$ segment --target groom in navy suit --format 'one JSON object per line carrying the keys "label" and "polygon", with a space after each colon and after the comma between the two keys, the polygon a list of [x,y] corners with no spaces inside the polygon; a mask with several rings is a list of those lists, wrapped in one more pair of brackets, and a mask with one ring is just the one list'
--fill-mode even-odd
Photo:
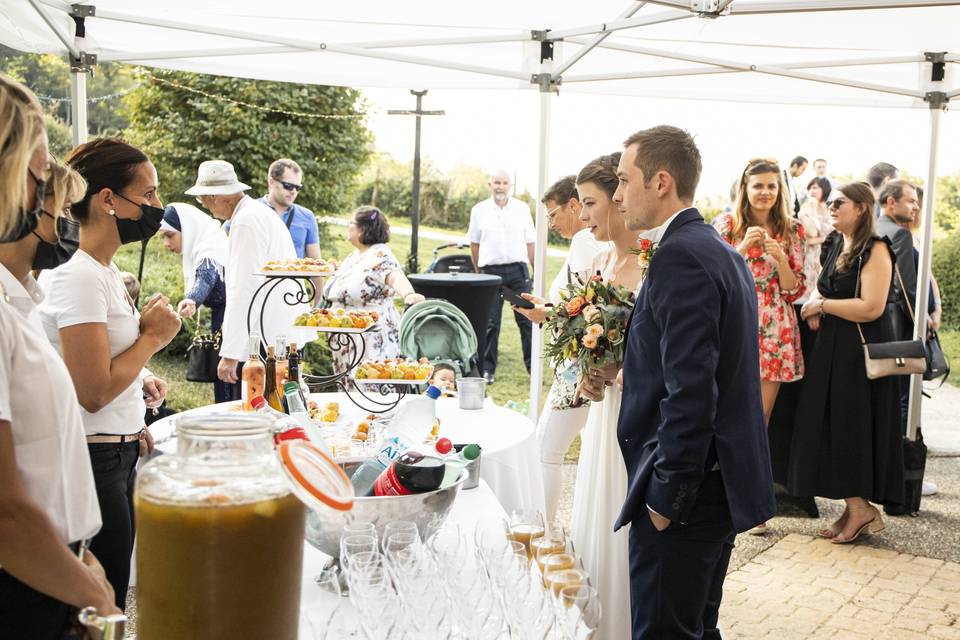
{"label": "groom in navy suit", "polygon": [[[626,354],[622,369],[623,392],[617,433],[628,474],[628,494],[615,528],[631,524],[629,536],[633,639],[679,639],[720,638],[717,623],[723,583],[735,534],[767,520],[776,513],[771,470],[760,392],[757,301],[754,281],[741,255],[726,244],[691,204],[701,171],[700,153],[689,133],[675,127],[659,126],[636,133],[627,140],[618,168],[619,186],[614,198],[628,228],[648,230],[640,235],[654,242],[646,274],[628,327]],[[603,397],[604,373],[596,370],[585,381],[581,392],[591,398]]]}

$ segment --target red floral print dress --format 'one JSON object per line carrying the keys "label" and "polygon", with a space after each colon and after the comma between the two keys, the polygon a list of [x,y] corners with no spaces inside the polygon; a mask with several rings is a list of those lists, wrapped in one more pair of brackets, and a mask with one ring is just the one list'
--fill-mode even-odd
{"label": "red floral print dress", "polygon": [[[795,288],[788,291],[781,288],[775,259],[765,254],[761,247],[755,246],[751,248],[746,259],[756,284],[759,316],[758,320],[761,380],[779,382],[790,382],[803,378],[804,369],[797,315],[792,304],[804,294],[806,287],[804,269],[805,247],[803,226],[794,221],[795,234],[791,234],[789,239],[778,238],[797,281]],[[714,221],[714,225],[723,239],[736,248],[741,240],[733,237],[734,214],[723,213]]]}

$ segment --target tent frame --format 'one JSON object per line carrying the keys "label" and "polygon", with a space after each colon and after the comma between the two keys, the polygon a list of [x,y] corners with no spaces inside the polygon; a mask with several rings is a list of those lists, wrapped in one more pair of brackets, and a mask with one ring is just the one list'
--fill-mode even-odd
{"label": "tent frame", "polygon": [[[544,295],[547,234],[546,211],[541,202],[547,188],[552,102],[563,82],[577,83],[644,78],[750,72],[915,98],[926,103],[930,113],[929,152],[920,254],[920,274],[914,308],[918,311],[914,337],[925,341],[927,299],[930,275],[933,211],[941,115],[952,98],[960,97],[960,88],[947,92],[894,87],[812,73],[804,69],[924,62],[932,65],[931,82],[936,82],[938,65],[960,62],[960,52],[926,52],[920,55],[861,58],[768,65],[746,63],[728,59],[677,53],[661,49],[609,42],[606,38],[617,31],[691,18],[728,19],[732,16],[950,6],[960,4],[960,0],[795,0],[788,2],[737,0],[656,0],[632,1],[613,21],[560,30],[539,30],[492,35],[417,39],[341,44],[294,39],[279,47],[271,37],[255,32],[132,15],[121,11],[98,11],[93,4],[69,4],[63,0],[27,0],[69,53],[71,62],[71,113],[74,145],[87,140],[86,77],[97,62],[97,56],[85,52],[85,21],[87,17],[181,30],[265,45],[126,55],[121,52],[102,52],[99,60],[136,61],[196,57],[233,56],[304,51],[327,51],[341,54],[425,66],[529,82],[539,90],[539,160],[536,223],[537,235],[534,276],[534,293]],[[534,74],[393,52],[388,49],[428,46],[527,41],[541,43],[539,72]],[[567,71],[598,47],[702,65],[694,68],[564,76]],[[530,418],[537,420],[544,372],[541,329],[534,325],[531,361]],[[920,424],[922,377],[914,374],[911,383],[908,436],[915,440]],[[554,69],[553,44],[567,40],[582,47]],[[48,8],[69,15],[77,24],[73,41],[50,14]],[[668,7],[666,11],[647,16],[634,16],[646,3]]]}

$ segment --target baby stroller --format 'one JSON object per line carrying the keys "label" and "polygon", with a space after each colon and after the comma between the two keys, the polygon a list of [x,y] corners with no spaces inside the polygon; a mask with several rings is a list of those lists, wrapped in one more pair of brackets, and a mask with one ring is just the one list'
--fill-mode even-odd
{"label": "baby stroller", "polygon": [[477,362],[477,339],[469,320],[462,311],[449,302],[437,299],[430,299],[413,305],[406,310],[401,319],[399,335],[401,352],[406,356],[412,358],[426,357],[435,363],[444,362],[453,366],[458,377],[465,376],[478,375],[479,368]]}
{"label": "baby stroller", "polygon": [[469,249],[470,245],[465,243],[451,243],[440,245],[434,249],[432,261],[425,273],[446,273],[451,272],[472,273],[474,270],[471,256],[468,254],[454,254],[441,257],[440,252],[446,249],[452,248],[463,249]]}

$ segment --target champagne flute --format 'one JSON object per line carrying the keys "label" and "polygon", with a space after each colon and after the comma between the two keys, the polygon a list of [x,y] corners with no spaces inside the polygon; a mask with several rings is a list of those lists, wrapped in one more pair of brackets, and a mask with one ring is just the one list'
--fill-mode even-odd
{"label": "champagne flute", "polygon": [[532,559],[531,541],[543,536],[545,532],[544,518],[541,511],[527,509],[517,509],[510,511],[508,537],[525,545],[528,562]]}
{"label": "champagne flute", "polygon": [[532,554],[542,575],[544,571],[544,562],[547,556],[563,553],[567,550],[567,540],[565,532],[561,527],[552,527],[544,536],[535,539],[531,541],[531,546]]}

